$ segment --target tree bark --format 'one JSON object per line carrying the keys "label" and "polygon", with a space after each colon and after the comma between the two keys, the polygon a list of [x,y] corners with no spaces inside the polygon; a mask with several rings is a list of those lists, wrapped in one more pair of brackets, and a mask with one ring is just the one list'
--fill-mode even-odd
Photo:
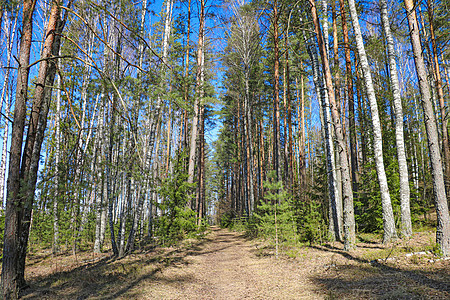
{"label": "tree bark", "polygon": [[363,73],[365,86],[370,104],[372,124],[374,136],[374,152],[376,167],[380,189],[381,196],[384,233],[383,238],[383,243],[389,242],[393,239],[397,238],[395,223],[390,195],[383,160],[382,137],[381,127],[378,110],[378,106],[374,89],[370,68],[365,49],[356,8],[355,0],[348,0],[351,17],[354,29],[357,46],[357,49]]}
{"label": "tree bark", "polygon": [[[195,158],[196,154],[197,147],[198,131],[199,114],[200,106],[200,92],[202,88],[201,75],[203,67],[202,63],[203,43],[204,30],[205,16],[205,1],[201,0],[200,13],[200,19],[198,41],[197,58],[196,89],[196,96],[194,102],[194,113],[192,126],[191,131],[190,144],[190,148],[188,166],[188,183],[193,183],[194,179]],[[188,205],[192,207],[192,204]]]}
{"label": "tree bark", "polygon": [[[185,72],[184,77],[185,83],[184,98],[186,106],[188,106],[189,102],[189,71],[190,49],[190,41],[191,19],[191,0],[188,0],[188,5],[187,28],[186,46],[185,61]],[[183,125],[183,149],[187,148],[188,136],[187,131],[188,133],[187,116],[187,111],[185,108],[184,112]]]}
{"label": "tree bark", "polygon": [[353,84],[353,80],[351,62],[350,45],[347,22],[344,0],[339,0],[340,6],[340,11],[344,43],[344,53],[346,65],[347,92],[348,96],[349,116],[349,126],[350,148],[351,166],[352,174],[352,178],[354,197],[356,197],[358,190],[358,165],[356,144],[356,135],[355,114],[354,103]]}
{"label": "tree bark", "polygon": [[2,271],[2,290],[4,299],[17,299],[20,286],[18,275],[18,259],[20,242],[19,240],[21,225],[20,223],[22,206],[22,200],[17,201],[20,196],[21,188],[20,180],[21,178],[20,165],[22,154],[22,149],[23,135],[26,116],[26,109],[29,69],[28,68],[30,57],[30,53],[33,23],[33,14],[35,6],[35,1],[31,0],[25,0],[23,3],[23,13],[22,34],[20,43],[18,75],[17,77],[16,96],[14,114],[14,120],[12,128],[8,179],[7,188],[7,199],[5,215],[4,241]]}
{"label": "tree bark", "polygon": [[117,246],[114,229],[113,211],[114,205],[114,200],[112,176],[111,171],[113,160],[112,158],[113,154],[114,135],[115,133],[114,127],[115,121],[115,112],[114,108],[116,103],[112,103],[112,107],[110,107],[110,120],[108,136],[108,143],[105,142],[104,148],[105,146],[106,162],[106,173],[105,188],[104,193],[106,196],[106,200],[108,204],[108,219],[110,234],[111,244],[114,256],[118,256],[119,252]]}
{"label": "tree bark", "polygon": [[409,178],[403,130],[404,130],[403,113],[397,70],[394,48],[394,42],[391,31],[388,17],[387,2],[386,0],[380,0],[381,12],[381,19],[383,28],[387,42],[387,50],[389,63],[390,77],[393,95],[393,103],[395,111],[395,119],[396,123],[395,127],[396,137],[396,144],[399,168],[400,184],[401,221],[402,225],[401,230],[403,236],[408,237],[412,234],[412,229],[410,209],[410,195]]}
{"label": "tree bark", "polygon": [[[5,104],[4,112],[5,116],[9,117],[10,113],[10,104],[11,106],[10,93],[7,86],[11,84],[10,79],[11,61],[12,55],[13,43],[15,36],[18,17],[16,15],[13,25],[9,26],[4,26],[8,28],[5,33],[5,40],[7,44],[6,48],[6,54],[7,58],[6,65],[6,73],[4,78],[4,82],[2,90],[2,94],[0,100],[0,113],[3,108],[3,104]],[[0,199],[2,202],[1,207],[3,208],[4,191],[5,183],[6,168],[8,136],[9,130],[9,125],[10,121],[5,118],[5,125],[3,135],[2,155],[0,165]],[[8,20],[8,14],[6,10],[5,17]],[[11,30],[8,29],[12,26]],[[1,26],[0,29],[1,32]]]}
{"label": "tree bark", "polygon": [[430,35],[432,47],[432,58],[434,65],[434,73],[435,85],[437,93],[441,115],[442,133],[442,145],[444,157],[445,164],[445,168],[444,179],[446,183],[446,193],[450,192],[450,150],[448,130],[448,123],[447,114],[444,96],[443,87],[438,58],[438,53],[435,34],[433,21],[434,13],[432,5],[431,0],[427,0],[427,7],[429,19],[429,23]]}
{"label": "tree bark", "polygon": [[324,85],[324,80],[323,76],[320,72],[319,55],[315,46],[315,41],[313,37],[311,37],[307,42],[307,51],[311,58],[313,75],[313,80],[319,104],[319,112],[322,125],[322,134],[325,140],[325,150],[327,161],[327,171],[329,204],[329,232],[332,239],[342,240],[342,224],[341,219],[342,212],[341,208],[342,204],[340,200],[337,177],[334,144],[332,136],[332,124],[330,112],[330,106],[329,99],[327,95],[327,91]]}
{"label": "tree bark", "polygon": [[[294,185],[294,173],[293,152],[294,154],[293,145],[292,120],[292,103],[290,92],[290,75],[289,60],[288,37],[288,32],[285,35],[285,52],[286,74],[285,78],[286,86],[287,108],[287,123],[288,134],[287,138],[288,150],[288,165],[289,165],[287,178],[290,180],[289,182],[291,193]],[[286,144],[286,139],[285,142]]]}
{"label": "tree bark", "polygon": [[274,29],[274,50],[274,83],[273,124],[274,135],[273,148],[273,167],[276,173],[275,181],[279,181],[281,177],[281,168],[279,160],[280,156],[280,138],[280,124],[279,91],[279,77],[280,79],[279,70],[279,40],[278,23],[279,19],[278,10],[278,2],[279,1],[275,0],[273,7],[273,17],[272,22]]}
{"label": "tree bark", "polygon": [[430,88],[427,79],[427,73],[425,68],[425,64],[423,56],[419,30],[414,3],[412,0],[405,0],[404,2],[408,21],[413,52],[416,69],[422,100],[422,107],[424,114],[425,125],[427,134],[429,152],[430,156],[433,181],[435,206],[437,214],[436,243],[440,246],[443,255],[446,256],[450,255],[450,224],[448,206],[446,195],[442,165],[436,121],[432,102]]}
{"label": "tree bark", "polygon": [[344,250],[349,250],[355,247],[356,236],[355,231],[355,225],[353,201],[353,193],[351,183],[349,164],[349,159],[347,151],[347,147],[342,128],[339,111],[337,106],[332,83],[332,77],[322,33],[315,3],[313,0],[309,0],[315,30],[318,40],[318,44],[322,60],[322,65],[324,70],[325,80],[328,92],[335,131],[338,146],[339,156],[339,160],[341,168],[342,178],[342,194],[344,211],[343,214],[344,240]]}
{"label": "tree bark", "polygon": [[61,76],[58,76],[57,83],[58,90],[56,92],[56,105],[55,128],[56,128],[55,133],[55,163],[56,167],[55,182],[55,194],[53,206],[53,241],[52,250],[53,254],[59,253],[59,217],[58,204],[60,197],[60,179],[61,175],[60,171],[61,155],[61,131],[60,133],[61,119]]}

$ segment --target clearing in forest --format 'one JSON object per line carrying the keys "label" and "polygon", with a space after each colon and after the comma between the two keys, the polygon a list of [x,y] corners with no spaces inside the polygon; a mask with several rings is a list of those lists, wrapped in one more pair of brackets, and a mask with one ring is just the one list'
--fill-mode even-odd
{"label": "clearing in forest", "polygon": [[27,271],[30,288],[25,291],[23,299],[450,299],[450,260],[437,260],[432,254],[424,253],[407,254],[406,250],[416,249],[428,243],[432,232],[416,233],[411,240],[386,246],[370,241],[358,244],[359,249],[343,253],[341,244],[337,243],[326,245],[287,249],[277,260],[271,248],[258,241],[247,239],[243,234],[213,227],[210,233],[200,241],[188,241],[178,248],[166,248],[146,249],[116,261],[107,255],[94,257],[87,253],[75,257],[62,255],[57,257],[31,256],[28,262]]}

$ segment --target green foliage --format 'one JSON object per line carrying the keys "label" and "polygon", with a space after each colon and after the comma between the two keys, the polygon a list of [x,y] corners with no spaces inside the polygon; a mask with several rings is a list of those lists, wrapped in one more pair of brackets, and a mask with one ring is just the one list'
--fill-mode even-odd
{"label": "green foliage", "polygon": [[[264,202],[258,206],[258,212],[254,214],[256,223],[256,227],[260,236],[275,242],[276,236],[277,235],[280,242],[295,242],[297,237],[296,232],[296,224],[294,220],[294,215],[292,202],[290,198],[280,198],[284,200],[280,203]],[[282,193],[287,194],[284,190]]]}
{"label": "green foliage", "polygon": [[322,150],[321,154],[320,159],[316,161],[314,166],[315,172],[314,180],[312,186],[307,191],[302,194],[298,195],[294,198],[294,202],[296,214],[296,218],[298,230],[298,234],[301,242],[307,242],[311,244],[324,241],[328,233],[328,215],[329,207],[328,186],[325,154]]}
{"label": "green foliage", "polygon": [[371,167],[367,166],[370,164],[365,165],[364,171],[360,178],[361,179],[360,188],[358,195],[354,202],[355,206],[355,220],[359,231],[364,232],[379,232],[383,229],[381,199],[375,166],[373,162]]}
{"label": "green foliage", "polygon": [[[373,153],[369,153],[368,156],[370,159],[364,166],[362,170],[361,179],[358,196],[355,199],[355,218],[359,231],[364,232],[381,232],[383,228],[382,211],[381,198],[379,185]],[[398,227],[400,227],[400,197],[399,193],[400,185],[398,161],[397,156],[395,127],[391,126],[383,126],[382,130],[383,142],[383,157],[386,175],[388,183],[391,202]],[[389,109],[390,97],[385,91],[379,91],[380,95],[378,98],[386,100],[384,101],[379,101],[380,113],[380,117],[383,121],[383,124],[392,124],[393,122],[388,113]]]}
{"label": "green foliage", "polygon": [[159,188],[159,193],[163,199],[162,203],[158,204],[158,208],[161,210],[162,214],[157,220],[156,228],[156,233],[162,244],[167,245],[173,244],[197,232],[196,213],[186,206],[188,202],[192,197],[190,192],[195,185],[187,183],[188,174],[182,170],[181,159],[179,159],[173,173],[168,176],[161,184]]}
{"label": "green foliage", "polygon": [[219,223],[220,227],[225,228],[231,228],[234,219],[234,215],[232,211],[227,211],[221,215]]}
{"label": "green foliage", "polygon": [[322,212],[324,208],[321,202],[312,200],[307,202],[303,202],[301,206],[297,209],[297,223],[298,231],[299,238],[301,242],[307,242],[311,244],[324,241],[328,230]]}
{"label": "green foliage", "polygon": [[284,189],[281,181],[276,182],[274,179],[274,174],[273,172],[268,175],[269,181],[264,182],[264,187],[269,190],[265,195],[265,199],[258,206],[257,212],[255,212],[252,219],[249,223],[254,224],[254,228],[259,236],[269,240],[275,243],[279,242],[282,243],[286,242],[291,243],[296,241],[297,237],[296,232],[297,228],[294,216],[294,208],[291,197],[288,194]]}

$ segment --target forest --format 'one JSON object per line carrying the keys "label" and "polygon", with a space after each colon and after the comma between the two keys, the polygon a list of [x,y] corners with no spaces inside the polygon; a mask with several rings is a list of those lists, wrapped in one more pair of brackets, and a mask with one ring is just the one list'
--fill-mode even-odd
{"label": "forest", "polygon": [[[115,262],[132,257],[144,249],[171,249],[189,241],[239,239],[230,232],[244,232],[246,237],[264,242],[270,255],[277,259],[304,247],[317,250],[325,245],[339,245],[342,255],[353,255],[361,243],[378,243],[387,250],[427,232],[426,253],[443,265],[446,280],[450,280],[448,260],[450,253],[450,145],[448,129],[448,106],[450,98],[450,0],[359,0],[141,0],[0,0],[0,136],[0,233],[2,298],[17,299],[30,287],[28,267],[39,254],[48,253],[49,260],[65,256],[109,257]],[[440,290],[450,296],[449,285]]]}

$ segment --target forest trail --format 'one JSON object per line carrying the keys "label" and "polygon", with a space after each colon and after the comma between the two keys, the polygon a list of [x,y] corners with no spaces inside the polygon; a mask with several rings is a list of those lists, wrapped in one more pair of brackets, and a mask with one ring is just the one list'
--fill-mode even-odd
{"label": "forest trail", "polygon": [[[272,256],[258,256],[258,250],[253,243],[247,240],[242,234],[214,227],[205,240],[202,247],[190,252],[185,259],[188,263],[180,268],[179,266],[166,269],[154,276],[159,282],[150,283],[150,285],[144,284],[148,294],[148,299],[291,299],[314,299],[323,298],[314,292],[313,284],[308,278],[308,270],[284,260],[277,260]],[[160,286],[161,281],[166,284]]]}
{"label": "forest trail", "polygon": [[322,299],[318,285],[312,282],[309,275],[317,266],[313,263],[316,259],[306,259],[310,262],[304,266],[285,258],[276,259],[271,248],[264,248],[261,243],[246,238],[243,233],[235,232],[212,226],[208,234],[200,240],[185,241],[183,247],[144,249],[121,259],[113,259],[107,253],[95,257],[88,252],[80,254],[74,262],[74,256],[64,254],[53,258],[50,253],[30,256],[27,265],[27,280],[31,287],[23,294],[23,299],[189,299]]}
{"label": "forest trail", "polygon": [[273,248],[260,241],[249,239],[242,233],[211,227],[209,234],[198,240],[187,240],[177,247],[161,248],[144,247],[121,259],[115,259],[108,253],[95,256],[91,251],[82,252],[75,257],[68,253],[53,257],[49,251],[28,257],[26,275],[30,288],[24,291],[23,299],[162,299],[329,299],[450,299],[450,260],[429,261],[437,258],[431,254],[406,256],[407,252],[425,249],[434,235],[432,231],[415,233],[412,239],[387,245],[381,245],[377,239],[358,243],[358,248],[349,252],[343,252],[341,243],[327,243],[320,245],[285,247],[279,259],[275,258]]}

